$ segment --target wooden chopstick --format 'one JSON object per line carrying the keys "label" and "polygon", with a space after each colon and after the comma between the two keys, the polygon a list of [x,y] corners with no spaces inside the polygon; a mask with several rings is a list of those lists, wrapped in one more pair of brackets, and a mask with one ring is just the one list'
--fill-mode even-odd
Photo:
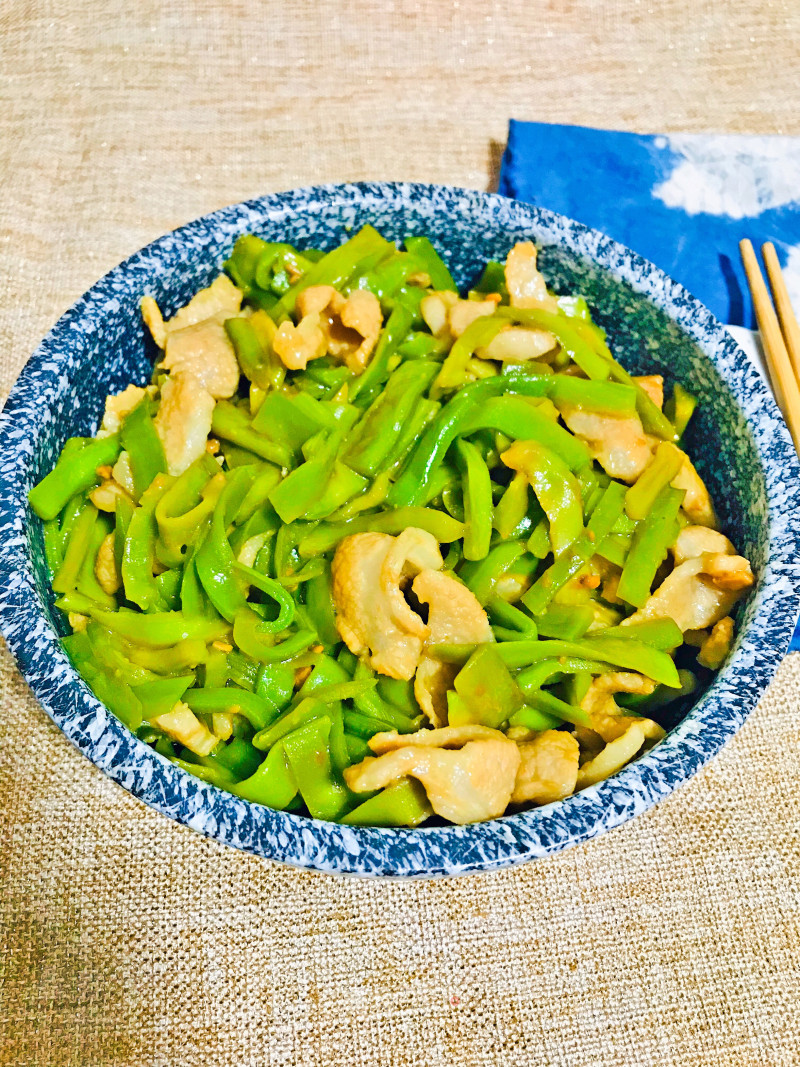
{"label": "wooden chopstick", "polygon": [[769,374],[777,400],[793,438],[797,450],[800,451],[800,387],[796,378],[776,313],[772,303],[751,241],[745,238],[740,243],[739,248],[753,302]]}
{"label": "wooden chopstick", "polygon": [[800,382],[800,328],[792,307],[786,285],[774,245],[770,242],[762,245],[761,251],[766,269],[773,300],[777,312],[784,341],[792,363],[796,379]]}

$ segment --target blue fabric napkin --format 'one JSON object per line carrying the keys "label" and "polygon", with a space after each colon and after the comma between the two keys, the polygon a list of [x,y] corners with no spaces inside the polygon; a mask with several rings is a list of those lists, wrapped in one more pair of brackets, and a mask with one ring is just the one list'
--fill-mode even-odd
{"label": "blue fabric napkin", "polygon": [[[511,120],[507,147],[502,160],[499,189],[502,194],[559,212],[604,232],[648,258],[689,289],[724,323],[754,329],[753,309],[738,251],[738,240],[748,236],[757,249],[765,240],[775,243],[795,309],[800,310],[800,138],[690,134],[649,135]],[[789,647],[800,650],[800,624]]]}

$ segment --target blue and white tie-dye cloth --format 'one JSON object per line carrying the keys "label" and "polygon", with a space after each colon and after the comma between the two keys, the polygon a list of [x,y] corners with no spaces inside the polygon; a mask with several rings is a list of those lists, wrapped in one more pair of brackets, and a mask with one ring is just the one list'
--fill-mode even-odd
{"label": "blue and white tie-dye cloth", "polygon": [[[738,240],[748,236],[757,248],[766,240],[775,243],[794,307],[800,311],[800,138],[690,134],[646,135],[512,120],[501,170],[499,192],[567,215],[603,232],[645,256],[685,286],[724,322],[763,372],[759,348],[751,331],[756,323],[738,250]],[[790,648],[800,650],[800,624]]]}

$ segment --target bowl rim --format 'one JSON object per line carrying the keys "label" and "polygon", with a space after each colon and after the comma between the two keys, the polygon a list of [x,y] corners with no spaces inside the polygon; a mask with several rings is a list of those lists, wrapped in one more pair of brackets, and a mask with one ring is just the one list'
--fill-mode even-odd
{"label": "bowl rim", "polygon": [[[104,275],[59,319],[24,366],[0,416],[0,527],[7,534],[0,545],[0,627],[27,683],[54,722],[95,765],[150,807],[219,841],[287,865],[331,873],[415,878],[493,870],[543,857],[592,838],[649,809],[698,771],[740,727],[774,675],[791,637],[800,599],[800,495],[786,490],[786,484],[797,483],[800,468],[790,437],[765,382],[722,324],[682,286],[644,258],[596,230],[548,210],[477,190],[410,182],[361,182],[310,186],[265,195],[213,211],[157,238]],[[28,518],[26,470],[41,423],[42,405],[35,402],[44,381],[57,381],[73,330],[99,329],[116,286],[133,267],[173,262],[182,242],[212,226],[241,222],[241,231],[275,211],[306,210],[315,199],[401,204],[439,196],[456,201],[460,211],[507,215],[506,224],[526,227],[538,241],[552,235],[553,243],[590,260],[663,310],[713,363],[743,413],[765,476],[768,510],[769,553],[756,587],[753,615],[730,659],[701,698],[661,743],[613,777],[559,802],[479,824],[411,829],[350,827],[275,811],[224,792],[189,775],[141,742],[100,703],[70,664],[38,598],[23,531]]]}

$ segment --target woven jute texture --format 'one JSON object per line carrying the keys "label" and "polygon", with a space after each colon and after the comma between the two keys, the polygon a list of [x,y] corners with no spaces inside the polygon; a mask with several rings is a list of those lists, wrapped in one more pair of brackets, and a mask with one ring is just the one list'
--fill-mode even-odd
{"label": "woven jute texture", "polygon": [[[17,1067],[262,1067],[444,1067],[616,1067],[783,1067],[800,1062],[800,725],[800,657],[791,657],[741,733],[698,777],[653,812],[589,845],[509,873],[424,883],[363,882],[295,872],[216,845],[150,811],[104,777],[67,743],[29,694],[7,653],[0,660],[0,803],[2,966],[0,1062]],[[0,388],[4,397],[34,345],[71,302],[107,269],[157,235],[206,211],[259,193],[319,181],[397,177],[491,188],[509,116],[643,130],[708,130],[800,134],[797,1],[718,3],[597,0],[593,3],[369,0],[248,3],[238,0],[113,3],[108,0],[6,0],[0,7]]]}

